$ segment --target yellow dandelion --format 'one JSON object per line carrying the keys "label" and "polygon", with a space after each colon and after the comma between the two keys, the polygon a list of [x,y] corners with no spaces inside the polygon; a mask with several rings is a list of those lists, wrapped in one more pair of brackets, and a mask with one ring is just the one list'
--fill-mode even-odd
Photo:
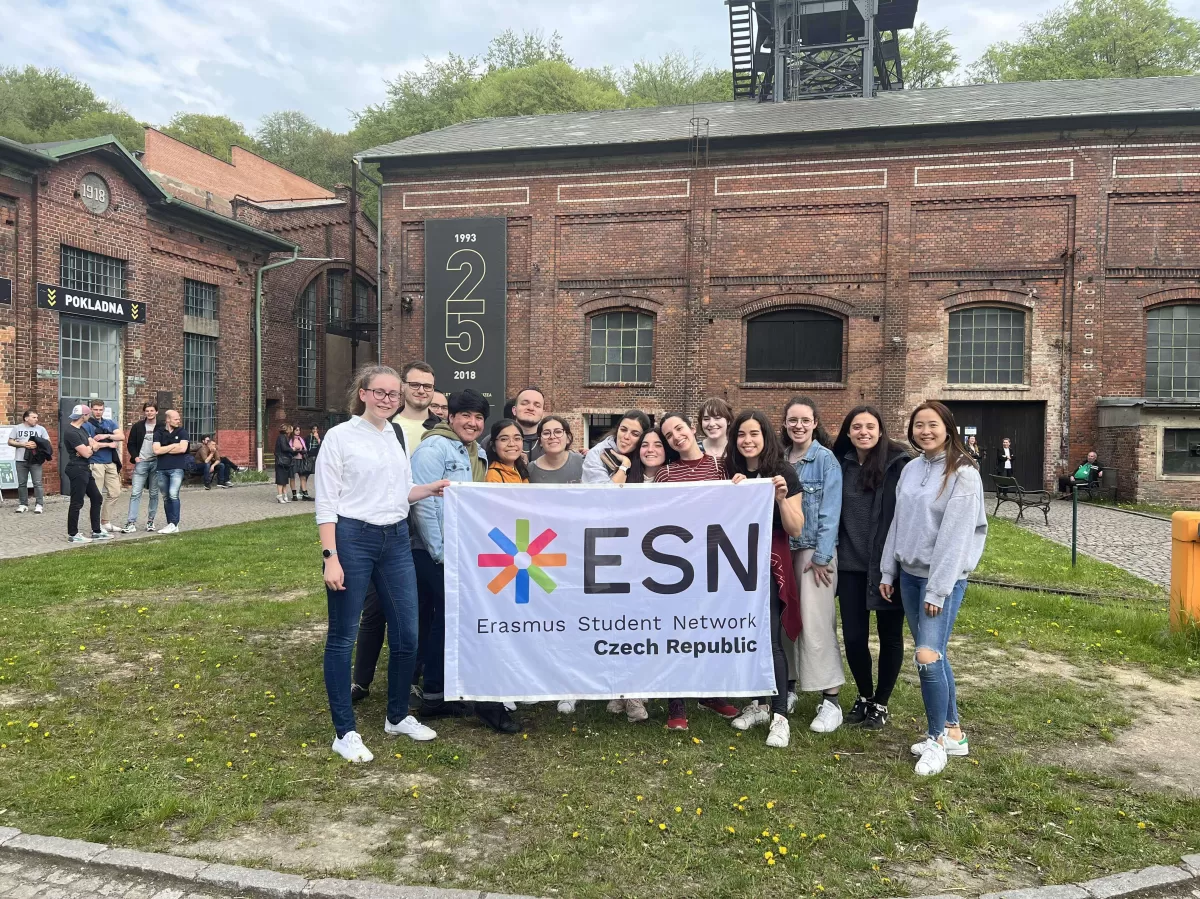
{"label": "yellow dandelion", "polygon": [[1137,826],[1139,830],[1140,829],[1145,829],[1147,825],[1146,824],[1145,822],[1138,822]]}
{"label": "yellow dandelion", "polygon": [[699,816],[703,814],[703,809],[699,807],[698,807],[695,812],[697,816]]}
{"label": "yellow dandelion", "polygon": [[411,795],[413,799],[419,798],[419,794],[420,795],[418,791],[413,791]]}
{"label": "yellow dandelion", "polygon": [[784,856],[788,854],[788,847],[784,846],[780,846],[779,851],[780,855],[784,855]]}
{"label": "yellow dandelion", "polygon": [[774,853],[769,850],[765,852],[763,857],[766,859],[770,859],[774,857]]}
{"label": "yellow dandelion", "polygon": [[580,832],[577,830],[572,833],[572,839],[576,839],[580,837]]}
{"label": "yellow dandelion", "polygon": [[731,826],[727,826],[726,830],[731,834],[735,834],[736,832],[735,828]]}
{"label": "yellow dandelion", "polygon": [[773,809],[775,807],[775,803],[773,801],[769,801],[766,803],[766,807],[769,811],[769,809]]}
{"label": "yellow dandelion", "polygon": [[815,838],[818,840],[823,840],[827,837],[824,833],[821,833]]}
{"label": "yellow dandelion", "polygon": [[249,738],[253,739],[257,739],[257,735],[258,736],[256,732],[252,732],[249,734]]}
{"label": "yellow dandelion", "polygon": [[29,723],[28,727],[33,729],[37,729],[39,726],[38,722],[34,721]]}
{"label": "yellow dandelion", "polygon": [[186,758],[186,763],[189,764],[193,763],[194,759],[191,757]]}
{"label": "yellow dandelion", "polygon": [[696,737],[692,737],[692,742],[697,745],[702,744],[703,741],[700,738]]}
{"label": "yellow dandelion", "polygon": [[770,834],[769,830],[764,830],[761,835],[764,837],[768,837],[771,835]]}
{"label": "yellow dandelion", "polygon": [[677,814],[682,812],[682,808],[679,806],[675,806],[675,811]]}
{"label": "yellow dandelion", "polygon": [[659,827],[660,830],[666,830],[667,826],[666,823],[659,823],[658,827]]}
{"label": "yellow dandelion", "polygon": [[524,740],[528,740],[528,734],[526,733],[522,735],[522,739]]}
{"label": "yellow dandelion", "polygon": [[769,866],[773,866],[776,864],[776,860],[773,858],[767,860],[767,865]]}
{"label": "yellow dandelion", "polygon": [[738,801],[740,802],[744,802],[748,800],[748,796],[741,796]]}
{"label": "yellow dandelion", "polygon": [[777,834],[772,837],[772,841],[775,843],[779,843],[780,841],[780,836]]}
{"label": "yellow dandelion", "polygon": [[642,802],[645,798],[640,794],[635,797],[637,802]]}
{"label": "yellow dandelion", "polygon": [[234,766],[233,765],[232,761],[227,761],[226,763],[226,767],[228,768],[232,768]]}

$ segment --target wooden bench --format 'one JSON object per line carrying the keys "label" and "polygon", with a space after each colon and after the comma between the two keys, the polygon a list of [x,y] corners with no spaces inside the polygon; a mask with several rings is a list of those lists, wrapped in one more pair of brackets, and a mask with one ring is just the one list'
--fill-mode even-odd
{"label": "wooden bench", "polygon": [[1013,476],[990,475],[995,487],[997,502],[993,515],[997,514],[1000,507],[1003,503],[1010,502],[1018,506],[1017,522],[1021,520],[1025,508],[1034,508],[1043,512],[1045,522],[1048,527],[1048,516],[1051,500],[1051,494],[1045,490],[1028,490],[1022,487]]}

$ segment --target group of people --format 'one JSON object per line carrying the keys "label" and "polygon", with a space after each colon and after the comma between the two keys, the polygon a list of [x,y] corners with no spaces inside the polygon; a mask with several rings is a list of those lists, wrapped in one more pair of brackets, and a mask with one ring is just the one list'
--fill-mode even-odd
{"label": "group of people", "polygon": [[[71,490],[67,521],[68,542],[75,544],[110,539],[115,534],[136,532],[142,496],[148,489],[149,497],[145,531],[156,532],[155,519],[161,494],[164,498],[167,523],[158,533],[177,533],[180,525],[180,490],[186,474],[199,475],[208,490],[215,480],[218,487],[226,488],[238,466],[222,453],[215,439],[207,435],[194,445],[177,409],[167,409],[160,425],[157,406],[152,401],[142,405],[142,417],[125,433],[107,414],[103,400],[73,406],[62,440],[66,457],[64,469]],[[15,448],[19,514],[29,511],[28,484],[34,484],[34,514],[44,513],[43,466],[54,457],[49,435],[35,410],[25,410],[21,425],[13,430],[7,443]],[[131,491],[124,524],[120,524],[118,504],[122,493],[122,447],[132,468]],[[90,532],[80,532],[79,519],[86,499],[89,504]]]}
{"label": "group of people", "polygon": [[[351,419],[328,431],[315,467],[322,488],[316,500],[329,614],[324,670],[338,753],[352,762],[372,759],[358,732],[353,705],[368,695],[385,630],[389,647],[386,732],[425,741],[437,735],[423,720],[474,714],[499,733],[518,733],[511,707],[498,703],[461,703],[444,698],[445,599],[443,490],[453,482],[633,485],[770,478],[775,488],[771,552],[770,611],[775,692],[739,708],[719,697],[699,701],[742,731],[765,725],[768,746],[786,747],[799,692],[818,694],[811,730],[827,734],[846,723],[877,731],[889,723],[888,703],[902,667],[905,619],[914,638],[928,732],[913,748],[918,775],[939,773],[951,755],[968,754],[947,648],[969,575],[982,554],[987,528],[981,477],[947,407],[931,400],[910,415],[906,444],[890,439],[881,413],[870,405],[852,409],[831,441],[812,397],[793,397],[776,423],[759,409],[736,413],[720,397],[705,401],[695,419],[673,412],[655,422],[643,411],[631,410],[586,455],[573,451],[574,436],[567,418],[547,412],[545,398],[535,387],[520,392],[486,434],[489,400],[469,388],[449,396],[445,422],[427,411],[435,384],[430,366],[414,362],[400,374],[382,365],[358,372],[350,395]],[[651,717],[644,700],[611,700],[608,709],[638,723]],[[841,704],[842,646],[859,694],[846,713]],[[665,726],[673,731],[689,728],[685,700],[670,699]],[[867,639],[872,611],[881,641],[877,664]],[[420,668],[421,703],[412,715],[409,688]],[[576,702],[564,698],[557,710],[570,715]]]}

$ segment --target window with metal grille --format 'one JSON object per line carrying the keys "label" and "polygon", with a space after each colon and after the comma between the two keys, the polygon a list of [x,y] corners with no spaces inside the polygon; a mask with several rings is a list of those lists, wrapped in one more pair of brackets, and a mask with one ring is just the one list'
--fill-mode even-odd
{"label": "window with metal grille", "polygon": [[1200,476],[1200,429],[1165,429],[1163,435],[1162,474],[1193,475]]}
{"label": "window with metal grille", "polygon": [[594,383],[622,382],[648,383],[652,380],[654,329],[654,316],[627,310],[594,315],[591,319],[590,344],[590,380]]}
{"label": "window with metal grille", "polygon": [[1149,310],[1147,316],[1146,369],[1146,397],[1153,398],[1200,399],[1200,303],[1159,307]]}
{"label": "window with metal grille", "polygon": [[952,384],[1023,384],[1024,378],[1026,317],[1024,311],[993,307],[976,307],[952,312],[949,317],[948,362],[948,382]]}
{"label": "window with metal grille", "polygon": [[750,382],[841,382],[843,378],[843,341],[844,323],[841,318],[814,309],[793,308],[768,312],[751,319],[747,324],[746,355],[746,380]]}
{"label": "window with metal grille", "polygon": [[126,285],[126,261],[119,259],[67,246],[62,244],[60,262],[61,285],[65,288],[120,298],[127,298]]}
{"label": "window with metal grille", "polygon": [[313,408],[316,404],[317,354],[315,321],[317,312],[316,282],[312,282],[302,293],[297,321],[298,341],[297,370],[297,405],[303,408]]}
{"label": "window with metal grille", "polygon": [[327,272],[328,323],[339,323],[343,317],[342,302],[343,298],[344,272]]}
{"label": "window with metal grille", "polygon": [[185,279],[185,314],[211,320],[217,320],[218,298],[218,286],[190,279]]}
{"label": "window with metal grille", "polygon": [[121,326],[80,317],[60,315],[60,393],[62,397],[76,399],[101,398],[111,404],[115,412],[120,409],[121,389]]}
{"label": "window with metal grille", "polygon": [[198,441],[202,436],[215,434],[217,401],[217,352],[218,338],[190,333],[184,333],[185,347],[183,395],[183,421],[194,441]]}

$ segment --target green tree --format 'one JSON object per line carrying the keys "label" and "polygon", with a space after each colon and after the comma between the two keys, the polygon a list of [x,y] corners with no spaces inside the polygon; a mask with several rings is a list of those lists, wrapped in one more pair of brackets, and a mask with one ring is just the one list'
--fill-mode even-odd
{"label": "green tree", "polygon": [[630,106],[674,106],[732,100],[732,78],[726,71],[705,67],[698,56],[688,57],[681,53],[668,53],[656,61],[644,60],[637,62],[620,76],[619,82]]}
{"label": "green tree", "polygon": [[225,116],[194,113],[177,113],[161,131],[199,150],[226,161],[231,161],[231,148],[235,145],[257,152],[259,148],[241,124]]}
{"label": "green tree", "polygon": [[460,121],[474,118],[534,115],[626,107],[625,97],[619,92],[591,75],[559,60],[546,60],[524,68],[495,71],[486,75],[460,103],[455,111],[455,117]]}
{"label": "green tree", "polygon": [[355,138],[363,148],[393,141],[416,134],[445,127],[460,121],[457,111],[463,102],[475,89],[478,60],[473,57],[463,57],[451,54],[445,62],[436,62],[427,58],[423,71],[404,73],[395,80],[386,82],[387,99],[383,103],[369,106],[356,116]]}
{"label": "green tree", "polygon": [[1025,24],[1019,41],[994,43],[967,71],[972,82],[1023,81],[1181,75],[1200,73],[1200,23],[1176,14],[1167,0],[1071,0],[1034,22]]}
{"label": "green tree", "polygon": [[545,39],[540,31],[525,32],[518,36],[512,29],[507,29],[492,39],[483,61],[488,72],[529,67],[541,62],[552,60],[570,64],[571,60],[563,53],[561,36],[557,31],[552,34],[549,40]]}
{"label": "green tree", "polygon": [[131,149],[141,149],[144,145],[144,126],[123,110],[98,98],[90,86],[78,79],[54,69],[43,70],[28,66],[24,68],[0,68],[0,135],[25,143],[44,142],[94,137],[112,133]]}
{"label": "green tree", "polygon": [[949,38],[949,28],[934,30],[926,22],[922,22],[909,32],[901,32],[899,40],[905,88],[910,89],[921,89],[945,86],[959,66],[959,57]]}
{"label": "green tree", "polygon": [[255,137],[261,153],[269,160],[329,189],[340,183],[348,183],[350,160],[356,147],[350,134],[338,134],[322,127],[302,112],[288,110],[270,114],[263,119]]}

